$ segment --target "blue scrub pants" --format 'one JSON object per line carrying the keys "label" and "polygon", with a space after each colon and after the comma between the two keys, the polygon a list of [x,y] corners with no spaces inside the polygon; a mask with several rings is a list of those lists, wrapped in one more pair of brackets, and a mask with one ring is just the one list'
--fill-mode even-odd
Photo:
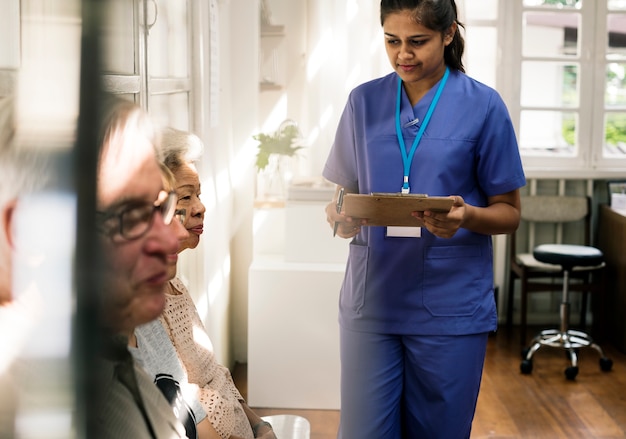
{"label": "blue scrub pants", "polygon": [[341,358],[341,415],[338,439],[370,438],[383,439],[458,439],[469,438],[480,385],[488,337],[488,333],[457,336],[437,336],[395,335],[358,332],[340,328]]}

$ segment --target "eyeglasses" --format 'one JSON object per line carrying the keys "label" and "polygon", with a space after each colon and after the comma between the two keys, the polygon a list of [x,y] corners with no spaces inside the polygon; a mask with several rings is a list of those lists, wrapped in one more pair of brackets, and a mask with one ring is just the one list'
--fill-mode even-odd
{"label": "eyeglasses", "polygon": [[[160,212],[165,225],[169,225],[175,215],[180,219],[180,215],[176,209],[177,201],[177,195],[175,191],[169,192],[162,190],[154,203],[139,202],[127,204],[120,210],[113,212],[97,212],[99,225],[101,231],[109,236],[114,240],[116,236],[120,236],[126,240],[134,240],[139,238],[146,234],[153,224],[155,213]],[[186,212],[182,212],[183,218]]]}
{"label": "eyeglasses", "polygon": [[175,217],[178,219],[181,224],[184,224],[186,217],[186,209],[176,209],[175,213]]}

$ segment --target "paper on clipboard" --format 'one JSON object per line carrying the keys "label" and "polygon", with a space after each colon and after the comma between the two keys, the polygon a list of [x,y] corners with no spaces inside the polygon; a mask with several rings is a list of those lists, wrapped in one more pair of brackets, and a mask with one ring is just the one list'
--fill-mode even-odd
{"label": "paper on clipboard", "polygon": [[343,206],[343,212],[348,216],[356,218],[367,218],[369,226],[422,226],[421,222],[410,214],[413,212],[428,210],[442,212],[448,212],[452,206],[454,200],[450,197],[431,197],[421,194],[411,194],[391,193],[355,194],[349,193],[344,195]]}

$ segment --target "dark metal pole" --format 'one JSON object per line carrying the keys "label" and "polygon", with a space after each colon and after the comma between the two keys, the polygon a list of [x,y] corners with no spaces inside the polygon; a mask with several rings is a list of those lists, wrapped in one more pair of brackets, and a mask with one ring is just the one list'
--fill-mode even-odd
{"label": "dark metal pole", "polygon": [[73,355],[76,414],[76,433],[79,438],[98,438],[97,414],[99,398],[95,378],[96,366],[101,344],[99,325],[100,315],[99,311],[102,291],[100,279],[101,253],[95,227],[97,166],[99,154],[98,136],[100,123],[100,106],[103,95],[101,80],[100,62],[102,53],[99,40],[101,36],[101,20],[105,11],[105,0],[82,0],[82,26],[80,72],[80,96],[77,140],[74,150],[73,165],[77,199],[77,225],[75,270],[76,312],[73,324]]}

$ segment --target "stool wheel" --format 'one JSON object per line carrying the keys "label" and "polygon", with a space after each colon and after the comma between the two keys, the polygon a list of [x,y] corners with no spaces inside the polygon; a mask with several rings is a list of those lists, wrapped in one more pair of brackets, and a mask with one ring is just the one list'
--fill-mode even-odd
{"label": "stool wheel", "polygon": [[533,365],[532,360],[528,360],[524,359],[521,363],[520,366],[520,370],[522,374],[531,374],[533,367]]}
{"label": "stool wheel", "polygon": [[568,380],[575,380],[576,377],[579,371],[577,366],[571,366],[565,369],[565,375]]}
{"label": "stool wheel", "polygon": [[611,370],[613,365],[613,361],[611,359],[607,358],[600,358],[599,362],[601,370],[605,372],[607,372]]}
{"label": "stool wheel", "polygon": [[523,360],[526,359],[527,356],[530,350],[530,348],[528,347],[521,349],[521,357]]}

